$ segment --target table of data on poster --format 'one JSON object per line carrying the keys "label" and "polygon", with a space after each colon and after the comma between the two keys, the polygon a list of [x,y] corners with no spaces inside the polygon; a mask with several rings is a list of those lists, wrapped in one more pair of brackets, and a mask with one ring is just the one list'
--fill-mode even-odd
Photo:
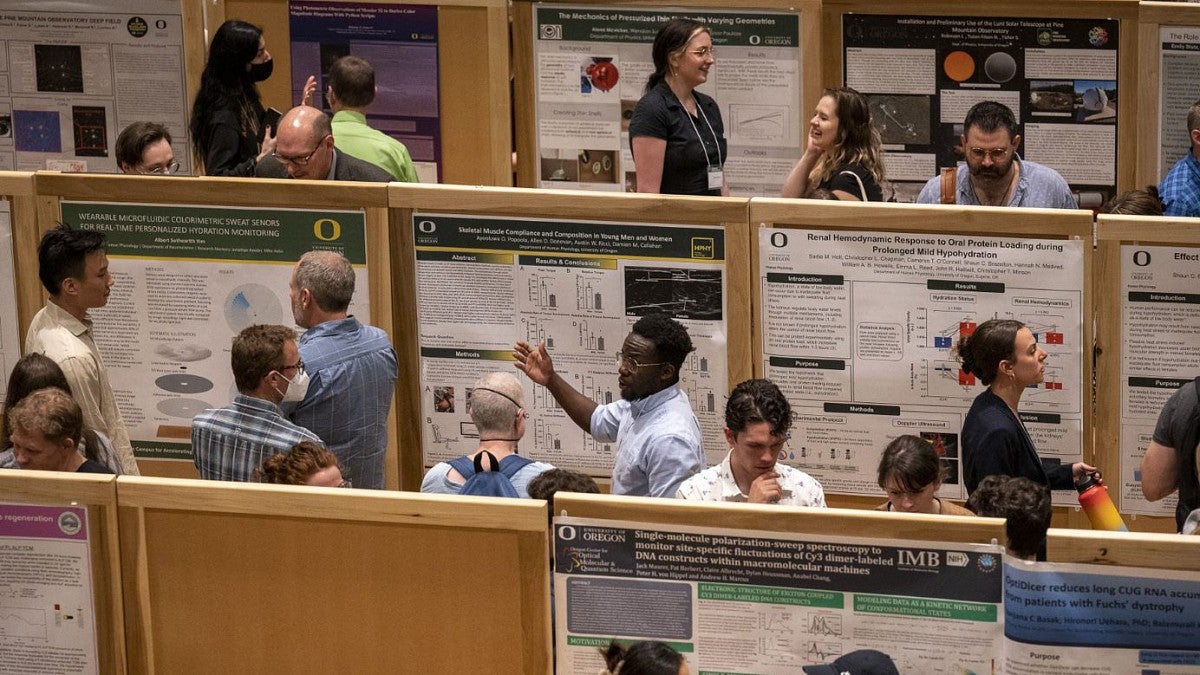
{"label": "table of data on poster", "polygon": [[558,674],[591,675],[603,668],[597,651],[614,639],[667,641],[687,657],[690,672],[792,674],[805,665],[826,663],[849,651],[866,648],[888,652],[902,673],[987,673],[1002,647],[1001,572],[1002,546],[840,537],[555,517],[554,587]]}
{"label": "table of data on poster", "polygon": [[[636,175],[628,137],[630,118],[654,68],[651,50],[656,33],[668,19],[684,13],[658,9],[587,7],[537,3],[535,7],[534,61],[539,186],[636,192]],[[728,148],[724,172],[732,195],[776,195],[803,148],[800,69],[799,15],[770,12],[687,10],[686,15],[709,25],[717,57],[706,82],[696,90],[713,97],[720,106]]]}
{"label": "table of data on poster", "polygon": [[991,317],[1024,321],[1047,354],[1045,381],[1023,393],[1020,416],[1041,456],[1071,463],[1082,457],[1084,242],[1074,240],[832,230],[760,228],[758,238],[762,328],[762,365],[765,376],[779,384],[798,413],[785,461],[815,476],[828,492],[879,495],[876,470],[883,447],[899,434],[916,434],[932,442],[952,472],[939,495],[962,499],[959,435],[963,420],[974,398],[985,389],[975,376],[963,372],[952,350],[960,338]]}
{"label": "table of data on poster", "polygon": [[139,458],[190,460],[190,424],[202,410],[229,405],[237,392],[229,358],[233,337],[254,323],[294,326],[289,287],[293,265],[307,250],[320,249],[339,251],[355,266],[356,286],[349,312],[368,324],[370,302],[367,276],[365,215],[360,211],[345,211],[69,202],[62,202],[62,219],[79,227],[104,231],[114,284],[105,308],[90,311],[95,323],[94,338],[103,359],[134,448]]}
{"label": "table of data on poster", "polygon": [[[719,462],[726,450],[722,437],[724,401],[728,381],[726,316],[725,233],[721,227],[499,218],[437,214],[414,214],[420,354],[422,444],[427,464],[474,452],[479,438],[466,408],[472,382],[490,371],[514,372],[512,348],[516,340],[545,345],[558,372],[581,393],[602,405],[618,400],[616,354],[637,318],[662,312],[682,322],[697,349],[687,357],[679,377],[700,424],[709,463]],[[597,442],[578,428],[544,388],[521,376],[529,419],[521,453],[541,461],[602,476],[612,471],[616,444]]]}
{"label": "table of data on poster", "polygon": [[1116,185],[1118,97],[1118,21],[1113,19],[1080,19],[846,14],[843,18],[844,83],[869,96],[872,116],[885,145],[888,178],[894,183],[899,201],[913,201],[923,184],[938,173],[939,167],[949,167],[964,160],[960,140],[965,113],[976,103],[987,99],[1003,103],[1013,111],[1022,135],[1019,156],[1054,168],[1069,183],[1084,207],[1095,208],[1112,195]]}

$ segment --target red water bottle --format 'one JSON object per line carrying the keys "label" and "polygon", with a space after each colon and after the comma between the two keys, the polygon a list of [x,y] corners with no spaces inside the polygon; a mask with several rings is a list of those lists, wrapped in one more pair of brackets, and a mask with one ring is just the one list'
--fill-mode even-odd
{"label": "red water bottle", "polygon": [[1112,501],[1106,488],[1102,483],[1100,474],[1096,472],[1084,476],[1075,486],[1079,494],[1078,498],[1081,506],[1089,518],[1093,529],[1098,530],[1121,531],[1129,531]]}

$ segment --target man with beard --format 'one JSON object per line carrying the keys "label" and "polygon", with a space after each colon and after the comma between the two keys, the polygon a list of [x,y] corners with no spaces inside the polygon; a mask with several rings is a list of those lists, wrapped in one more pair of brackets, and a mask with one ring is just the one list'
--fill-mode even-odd
{"label": "man with beard", "polygon": [[524,342],[515,343],[513,354],[517,361],[515,365],[537,384],[545,386],[575,423],[599,442],[618,442],[612,477],[611,493],[620,495],[674,497],[682,482],[705,467],[700,430],[687,396],[679,386],[679,371],[686,357],[694,348],[685,327],[665,315],[657,314],[641,318],[635,323],[617,355],[618,379],[621,400],[602,406],[580,393],[556,372],[544,344],[534,347]]}
{"label": "man with beard", "polygon": [[[1066,181],[1053,169],[1018,157],[1017,152],[1021,139],[1012,111],[1002,104],[992,101],[981,101],[969,110],[964,122],[964,134],[960,139],[966,163],[957,167],[954,203],[961,205],[1006,206],[1017,207],[1078,209],[1077,204]],[[929,180],[917,198],[917,203],[926,204],[949,203],[948,199],[943,200],[942,180],[940,176]]]}

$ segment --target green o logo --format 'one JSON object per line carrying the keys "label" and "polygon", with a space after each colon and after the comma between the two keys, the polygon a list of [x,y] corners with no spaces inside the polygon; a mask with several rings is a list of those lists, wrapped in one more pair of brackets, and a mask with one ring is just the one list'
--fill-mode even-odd
{"label": "green o logo", "polygon": [[339,239],[341,235],[341,227],[338,221],[328,218],[323,218],[314,222],[314,234],[316,238],[322,241],[334,241]]}

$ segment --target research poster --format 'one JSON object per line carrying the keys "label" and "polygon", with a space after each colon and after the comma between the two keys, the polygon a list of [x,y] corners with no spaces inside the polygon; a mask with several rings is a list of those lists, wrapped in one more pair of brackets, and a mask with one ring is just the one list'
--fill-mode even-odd
{"label": "research poster", "polygon": [[313,103],[332,114],[326,95],[329,85],[328,74],[333,63],[343,56],[352,55],[365,59],[374,67],[377,89],[375,99],[367,110],[367,121],[370,126],[400,141],[408,150],[422,183],[439,183],[442,149],[440,123],[438,38],[438,7],[434,5],[415,5],[291,0],[288,4],[291,47],[292,96],[297,104],[302,98],[303,86],[309,76],[317,76],[318,90]]}
{"label": "research poster", "polygon": [[0,11],[0,170],[54,170],[84,172],[119,172],[114,150],[118,134],[130,123],[151,118],[167,126],[173,138],[172,148],[184,174],[189,173],[191,150],[188,132],[188,108],[183,47],[183,29],[180,0],[109,0],[105,2],[66,0],[50,3],[34,0],[6,0]]}
{"label": "research poster", "polygon": [[0,291],[0,374],[0,401],[6,396],[8,376],[21,356],[21,346],[19,334],[19,317],[16,296],[16,278],[13,254],[13,242],[11,220],[11,203],[0,197],[0,278],[3,282],[3,287]]}
{"label": "research poster", "polygon": [[1166,175],[1172,166],[1191,152],[1191,143],[1188,132],[1187,117],[1189,110],[1200,97],[1200,26],[1193,27],[1160,25],[1160,104],[1158,181]]}
{"label": "research poster", "polygon": [[1200,295],[1197,291],[1200,265],[1200,247],[1123,245],[1121,249],[1121,297],[1122,319],[1120,442],[1121,474],[1121,512],[1173,517],[1177,503],[1177,492],[1158,502],[1148,502],[1142,494],[1140,466],[1149,445],[1162,407],[1176,390],[1192,381],[1200,371],[1200,363],[1196,335],[1200,334]]}
{"label": "research poster", "polygon": [[687,658],[690,673],[794,674],[804,665],[825,664],[850,651],[875,648],[891,656],[901,673],[990,673],[1003,646],[1001,546],[824,536],[558,517],[554,519],[554,584],[557,673],[591,675],[604,667],[597,651],[613,640],[663,640]]}
{"label": "research poster", "polygon": [[[964,373],[952,350],[962,336],[971,334],[979,324],[994,317],[1024,321],[1047,354],[1044,382],[1024,391],[1019,414],[1041,457],[1071,463],[1082,460],[1084,243],[1077,240],[997,237],[974,235],[760,228],[758,241],[759,257],[758,281],[762,306],[762,371],[787,394],[797,414],[785,462],[816,476],[827,492],[881,496],[876,475],[880,454],[888,442],[902,434],[918,435],[932,443],[952,471],[938,495],[960,499],[966,496],[961,480],[961,427],[972,401],[986,389],[976,376]],[[1055,492],[1057,503],[1076,503],[1073,490]]]}
{"label": "research poster", "polygon": [[576,426],[548,392],[514,369],[512,347],[516,341],[545,345],[556,369],[573,387],[601,405],[619,400],[616,355],[635,322],[643,316],[663,312],[685,325],[696,348],[681,368],[680,384],[697,415],[709,464],[720,462],[727,449],[722,436],[724,400],[728,384],[726,312],[725,233],[721,227],[654,225],[612,222],[498,218],[420,213],[413,215],[419,324],[422,445],[427,465],[476,451],[479,435],[469,417],[468,402],[472,382],[490,371],[517,372],[525,388],[526,430],[520,450],[530,458],[599,476],[611,474],[617,444],[597,442]]}
{"label": "research poster", "polygon": [[[711,27],[715,62],[699,91],[714,98],[720,107],[729,153],[723,160],[726,182],[733,196],[776,196],[793,164],[801,156],[807,137],[801,105],[801,68],[799,14],[573,6],[535,3],[534,50],[534,78],[539,187],[636,192],[636,175],[628,137],[630,119],[654,69],[651,50],[656,33],[671,17],[687,15]],[[709,133],[701,121],[698,133]]]}
{"label": "research poster", "polygon": [[1020,157],[1054,168],[1070,184],[1082,209],[1099,207],[1114,191],[1116,185],[1118,97],[1118,21],[1114,19],[1078,19],[844,14],[843,19],[844,83],[869,96],[872,118],[886,149],[887,172],[898,201],[914,201],[922,186],[940,170],[965,161],[960,139],[965,115],[976,102],[993,99],[1011,108],[1021,129]]}
{"label": "research poster", "polygon": [[0,503],[0,606],[0,672],[16,674],[60,673],[66,675],[99,673],[95,630],[97,622],[94,608],[87,508],[74,506],[52,506]]}
{"label": "research poster", "polygon": [[289,287],[293,265],[305,252],[315,249],[337,250],[355,266],[356,284],[350,312],[368,324],[370,303],[366,263],[365,215],[360,211],[310,210],[72,202],[62,202],[62,219],[82,228],[105,231],[113,285],[105,308],[89,312],[95,323],[94,336],[138,458],[191,460],[190,423],[199,412],[229,405],[237,392],[230,363],[231,340],[243,329],[256,324],[294,325]]}
{"label": "research poster", "polygon": [[1080,674],[1098,675],[1140,673],[1147,675],[1189,675],[1200,670],[1200,581],[1195,573],[1119,566],[1054,563],[1029,563],[1006,558],[1004,569],[1004,607],[1005,657],[1002,672],[1035,675]]}

